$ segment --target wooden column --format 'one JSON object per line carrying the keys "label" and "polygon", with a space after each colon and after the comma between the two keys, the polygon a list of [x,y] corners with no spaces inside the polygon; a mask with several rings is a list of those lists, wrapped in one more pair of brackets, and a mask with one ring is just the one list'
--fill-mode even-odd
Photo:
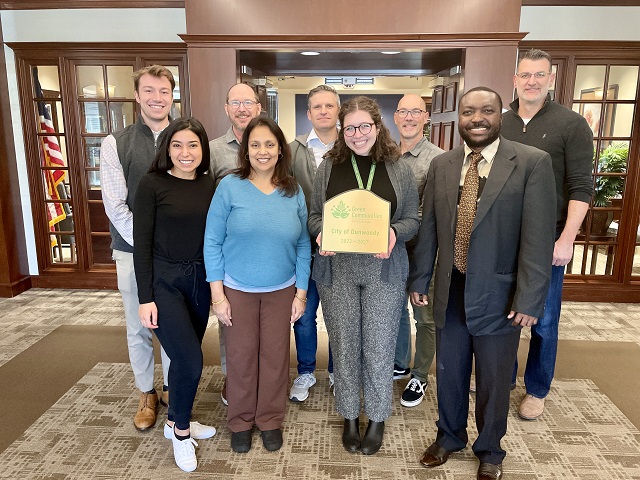
{"label": "wooden column", "polygon": [[[31,280],[28,273],[28,263],[17,169],[15,158],[16,154],[14,145],[4,49],[0,49],[0,213],[0,297],[11,297],[31,288]],[[2,28],[0,24],[0,45],[2,45]]]}

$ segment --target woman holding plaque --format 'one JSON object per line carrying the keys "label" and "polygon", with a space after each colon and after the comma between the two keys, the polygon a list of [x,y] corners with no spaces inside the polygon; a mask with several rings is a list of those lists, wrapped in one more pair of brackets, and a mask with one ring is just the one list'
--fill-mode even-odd
{"label": "woman holding plaque", "polygon": [[283,441],[281,428],[285,415],[289,374],[290,326],[304,313],[310,267],[311,248],[307,227],[307,210],[303,192],[290,173],[291,153],[282,131],[272,119],[262,116],[253,119],[244,131],[238,155],[238,168],[222,179],[211,202],[206,224],[204,250],[207,279],[210,283],[214,313],[223,325],[226,344],[227,364],[228,426],[231,431],[231,447],[234,452],[242,453],[250,451],[254,424],[260,429],[264,448],[272,452],[281,448]]}
{"label": "woman holding plaque", "polygon": [[[391,414],[392,396],[392,373],[399,318],[397,314],[403,305],[409,265],[405,245],[418,231],[418,195],[414,178],[408,165],[399,160],[399,151],[388,130],[383,124],[378,104],[368,97],[357,97],[344,102],[339,113],[339,122],[342,126],[334,146],[327,154],[316,175],[309,219],[309,232],[317,238],[318,245],[322,245],[322,216],[325,201],[350,190],[367,189],[390,203],[389,249],[373,254],[337,253],[320,249],[315,261],[312,276],[317,283],[334,358],[336,409],[344,417],[343,446],[349,452],[376,453],[382,445],[385,419]],[[362,440],[359,433],[360,397],[361,389],[364,397],[364,412],[370,420]]]}

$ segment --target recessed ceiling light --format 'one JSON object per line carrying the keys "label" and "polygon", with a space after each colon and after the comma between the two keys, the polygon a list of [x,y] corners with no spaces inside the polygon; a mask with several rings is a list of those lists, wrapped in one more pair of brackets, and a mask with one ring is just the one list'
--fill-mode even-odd
{"label": "recessed ceiling light", "polygon": [[400,51],[383,51],[379,53],[381,53],[387,55],[395,55],[401,53]]}
{"label": "recessed ceiling light", "polygon": [[299,53],[301,53],[301,55],[309,56],[313,56],[320,55],[320,52],[310,51],[304,51]]}

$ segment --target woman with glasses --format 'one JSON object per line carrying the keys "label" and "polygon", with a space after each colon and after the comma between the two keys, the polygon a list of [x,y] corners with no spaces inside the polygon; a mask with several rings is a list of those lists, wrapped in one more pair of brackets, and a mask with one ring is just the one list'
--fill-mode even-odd
{"label": "woman with glasses", "polygon": [[[408,264],[405,242],[412,238],[418,230],[418,195],[415,181],[409,166],[399,159],[400,152],[382,121],[378,104],[368,97],[356,97],[343,104],[339,114],[339,122],[342,127],[334,146],[327,154],[316,175],[309,219],[309,230],[321,246],[322,211],[325,201],[346,191],[365,187],[391,203],[391,221],[388,250],[375,254],[338,253],[320,250],[314,264],[312,277],[317,283],[334,359],[336,409],[345,418],[342,439],[344,448],[349,452],[376,453],[382,445],[385,419],[391,414],[393,361],[398,330],[398,314],[404,302]],[[364,412],[370,420],[362,440],[359,432],[360,398],[361,390],[364,397]]]}
{"label": "woman with glasses", "polygon": [[228,427],[231,431],[231,447],[234,452],[245,453],[251,449],[253,425],[258,426],[266,451],[277,451],[283,444],[282,428],[287,400],[291,324],[304,314],[310,266],[311,249],[307,226],[307,210],[303,192],[291,174],[291,152],[280,127],[269,117],[258,117],[251,120],[244,131],[238,155],[238,167],[222,179],[211,202],[206,225],[204,251],[207,279],[210,283],[213,311],[224,327],[227,361]]}

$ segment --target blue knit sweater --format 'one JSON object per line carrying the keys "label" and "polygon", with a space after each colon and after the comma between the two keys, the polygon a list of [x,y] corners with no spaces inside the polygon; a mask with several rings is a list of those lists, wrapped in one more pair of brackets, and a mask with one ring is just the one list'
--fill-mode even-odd
{"label": "blue knit sweater", "polygon": [[307,227],[307,211],[302,188],[292,197],[285,197],[279,189],[268,195],[262,192],[248,180],[232,175],[226,175],[217,188],[209,209],[205,231],[204,254],[208,282],[225,280],[225,275],[233,280],[236,289],[238,285],[245,287],[247,291],[269,291],[268,287],[278,288],[295,276],[296,288],[307,290],[310,271],[310,242]]}

